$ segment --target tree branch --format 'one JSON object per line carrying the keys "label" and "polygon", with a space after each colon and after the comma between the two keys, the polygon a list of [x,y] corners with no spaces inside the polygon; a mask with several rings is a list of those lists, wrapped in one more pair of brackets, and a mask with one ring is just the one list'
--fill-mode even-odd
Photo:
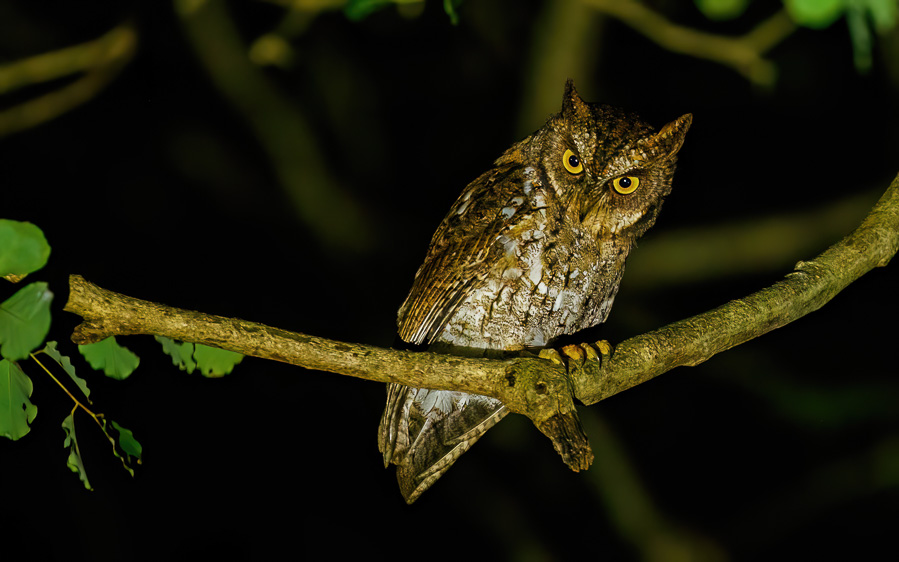
{"label": "tree branch", "polygon": [[763,86],[772,86],[776,77],[776,70],[773,64],[762,56],[795,31],[797,27],[785,10],[780,10],[741,37],[726,37],[692,29],[672,23],[663,16],[634,0],[582,0],[587,4],[618,19],[656,43],[671,51],[709,60],[731,67],[754,83]]}
{"label": "tree branch", "polygon": [[76,343],[91,343],[116,335],[150,334],[219,347],[248,355],[380,382],[393,382],[419,387],[456,390],[499,398],[513,411],[528,416],[550,439],[571,468],[585,468],[592,456],[585,439],[581,441],[573,398],[589,405],[648,380],[678,366],[699,364],[716,354],[797,319],[821,307],[853,281],[875,267],[885,266],[899,248],[899,175],[856,230],[810,262],[800,262],[786,278],[768,288],[696,316],[621,342],[604,361],[570,362],[567,368],[533,356],[501,360],[467,358],[426,352],[410,352],[342,342],[291,332],[255,323],[174,308],[122,295],[99,287],[76,275],[70,276],[70,294],[65,310],[84,317],[71,338]]}
{"label": "tree branch", "polygon": [[99,38],[83,44],[36,56],[0,66],[0,94],[38,83],[46,82],[84,71],[84,75],[73,82],[53,91],[0,112],[0,137],[28,129],[55,118],[90,100],[103,90],[133,56],[137,46],[137,34],[131,21],[120,25]]}
{"label": "tree branch", "polygon": [[175,0],[174,5],[185,33],[197,56],[222,96],[237,110],[252,130],[299,217],[324,244],[340,251],[366,251],[374,238],[371,218],[364,208],[335,176],[307,117],[247,55],[248,50],[226,2],[207,0]]}

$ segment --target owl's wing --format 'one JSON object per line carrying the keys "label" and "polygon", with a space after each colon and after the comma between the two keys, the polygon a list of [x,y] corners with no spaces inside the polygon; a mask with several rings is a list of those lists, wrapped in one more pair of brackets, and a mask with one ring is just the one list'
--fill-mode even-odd
{"label": "owl's wing", "polygon": [[[433,343],[461,303],[482,284],[499,252],[495,249],[497,238],[510,226],[511,214],[502,212],[510,197],[509,187],[522,186],[521,167],[499,165],[471,183],[453,206],[433,237],[424,263],[418,271],[409,295],[400,309],[398,323],[400,338],[414,344]],[[509,411],[498,399],[459,392],[422,389],[392,383],[388,388],[388,400],[379,428],[379,447],[386,465],[397,464],[397,478],[404,498],[411,503],[445,473],[453,463]]]}
{"label": "owl's wing", "polygon": [[426,259],[416,274],[412,289],[399,311],[398,323],[399,335],[404,341],[415,344],[432,343],[464,299],[483,283],[490,268],[490,259],[496,259],[495,242],[502,232],[509,227],[510,217],[503,215],[502,211],[511,196],[507,191],[508,186],[522,185],[521,179],[513,176],[522,174],[519,166],[500,166],[486,173],[467,186],[433,236]]}

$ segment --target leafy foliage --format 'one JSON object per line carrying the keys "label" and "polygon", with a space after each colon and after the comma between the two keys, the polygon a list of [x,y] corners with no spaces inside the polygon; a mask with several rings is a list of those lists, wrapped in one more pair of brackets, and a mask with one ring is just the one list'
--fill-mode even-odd
{"label": "leafy foliage", "polygon": [[196,363],[193,358],[194,348],[194,344],[189,342],[177,342],[167,337],[156,336],[155,338],[162,346],[164,353],[172,357],[173,365],[177,366],[180,370],[185,371],[189,374],[194,372],[196,368]]}
{"label": "leafy foliage", "polygon": [[26,358],[30,352],[40,346],[49,331],[50,323],[50,305],[53,295],[48,289],[45,282],[35,282],[24,287],[0,305],[0,342],[2,346],[0,352],[3,358],[14,361]]}
{"label": "leafy foliage", "polygon": [[68,356],[63,356],[56,348],[58,343],[54,341],[49,341],[41,351],[51,357],[68,374],[70,378],[82,392],[89,402],[90,390],[87,386],[86,381],[77,375],[75,369]]}
{"label": "leafy foliage", "polygon": [[187,342],[177,342],[169,338],[157,336],[155,339],[161,344],[164,352],[172,357],[173,364],[190,374],[199,366],[202,375],[208,378],[215,378],[230,374],[233,369],[243,358],[242,354],[209,346]]}
{"label": "leafy foliage", "polygon": [[394,4],[393,0],[349,0],[344,7],[344,14],[350,19],[356,21],[362,20],[371,14],[388,6]]}
{"label": "leafy foliage", "polygon": [[[80,408],[95,420],[112,446],[114,455],[121,460],[124,468],[134,477],[134,465],[141,462],[142,447],[131,430],[90,410],[69,392],[65,386],[31,353],[42,344],[50,328],[50,306],[53,296],[45,282],[36,282],[23,287],[0,305],[0,401],[0,435],[15,441],[26,435],[37,413],[37,408],[30,400],[33,389],[32,381],[16,362],[30,356],[58,384],[68,393],[76,404],[61,425],[65,433],[64,447],[68,449],[67,467],[78,476],[87,490],[93,489],[89,481],[75,431],[75,414]],[[13,283],[43,267],[49,256],[50,248],[40,228],[30,223],[1,219],[0,224],[0,275]],[[166,338],[157,338],[179,368],[192,373],[197,367],[205,377],[219,377],[230,373],[243,356],[237,353],[198,344],[178,343]],[[120,380],[127,378],[140,364],[139,357],[118,343],[113,336],[100,342],[78,346],[79,351],[92,368],[103,371],[106,376]],[[50,341],[40,350],[59,364],[90,404],[90,390],[85,380],[77,375],[76,370],[69,357],[59,352],[56,341]],[[447,1],[448,14],[452,3]]]}
{"label": "leafy foliage", "polygon": [[[414,4],[423,4],[425,0],[349,0],[344,7],[344,12],[347,17],[354,21],[359,21],[364,19],[373,13],[391,5]],[[458,24],[459,19],[457,9],[462,0],[443,0],[443,7],[453,25]]]}
{"label": "leafy foliage", "polygon": [[786,8],[791,17],[797,24],[814,29],[826,28],[842,17],[846,18],[852,42],[856,68],[860,71],[867,71],[871,65],[872,38],[871,27],[883,33],[897,24],[897,4],[895,0],[784,0]]}
{"label": "leafy foliage", "polygon": [[115,456],[121,459],[124,467],[133,477],[134,475],[133,464],[140,464],[141,460],[142,447],[139,442],[135,439],[131,431],[121,426],[113,420],[109,420],[109,424],[116,436],[111,436],[105,418],[102,423],[103,430],[112,443]]}
{"label": "leafy foliage", "polygon": [[33,388],[31,380],[19,367],[16,363],[3,359],[0,363],[0,435],[16,441],[30,431],[29,424],[35,419],[37,412],[37,407],[31,403],[30,398]]}
{"label": "leafy foliage", "polygon": [[194,354],[194,358],[204,377],[211,378],[220,377],[231,373],[234,367],[243,359],[243,355],[232,351],[221,349],[200,344],[196,344]]}
{"label": "leafy foliage", "polygon": [[[49,331],[52,294],[44,282],[35,282],[24,287],[0,305],[0,352],[4,358],[0,362],[0,435],[15,441],[30,432],[29,424],[36,418],[37,408],[30,400],[33,388],[32,382],[15,361],[31,357],[60,387],[66,388],[32,353],[43,341]],[[15,282],[44,266],[49,256],[50,248],[41,230],[31,223],[0,219],[0,276]],[[114,453],[133,477],[133,463],[140,463],[142,448],[131,431],[111,420],[107,421],[102,414],[94,414],[69,393],[75,403],[74,408],[61,424],[66,434],[64,445],[69,451],[67,466],[75,472],[88,490],[92,489],[87,476],[75,432],[75,414],[80,407],[97,422],[112,445]],[[107,376],[121,380],[130,375],[139,364],[139,357],[117,343],[113,337],[100,342],[78,348],[94,369],[102,369]],[[50,357],[61,367],[90,403],[90,391],[85,380],[78,376],[69,358],[58,351],[56,342],[48,342],[41,351]]]}
{"label": "leafy foliage", "polygon": [[443,2],[444,10],[447,14],[449,16],[450,20],[453,25],[458,25],[459,19],[457,9],[461,4],[463,0],[444,0]]}
{"label": "leafy foliage", "polygon": [[40,269],[45,265],[50,253],[50,247],[40,228],[28,222],[23,222],[5,219],[0,219],[0,273],[0,277],[4,277],[11,281],[18,281],[28,274]]}
{"label": "leafy foliage", "polygon": [[[850,34],[856,68],[863,73],[871,67],[871,54],[873,42],[872,29],[882,33],[896,26],[899,9],[896,0],[783,0],[785,8],[791,19],[798,25],[813,29],[825,29],[845,16]],[[743,14],[749,4],[749,0],[694,0],[695,6],[708,18],[714,20],[723,20],[735,18]]]}
{"label": "leafy foliage", "polygon": [[785,0],[785,6],[792,19],[798,24],[809,28],[820,29],[828,27],[841,17],[842,17],[846,9],[847,0]]}
{"label": "leafy foliage", "polygon": [[64,444],[69,450],[69,455],[67,459],[67,464],[68,468],[77,474],[87,490],[93,490],[88,480],[75,433],[74,418],[75,409],[62,421],[62,426],[66,434]]}
{"label": "leafy foliage", "polygon": [[897,3],[893,0],[847,0],[846,16],[853,45],[855,63],[856,67],[863,71],[869,70],[871,63],[871,54],[873,43],[873,39],[871,31],[871,24],[878,31],[883,32],[895,26],[897,18]]}
{"label": "leafy foliage", "polygon": [[[112,446],[114,455],[121,460],[124,468],[133,476],[135,464],[141,463],[142,447],[129,429],[90,410],[69,392],[65,387],[32,353],[43,341],[49,331],[51,294],[46,283],[36,282],[24,287],[0,305],[0,352],[4,358],[0,362],[0,435],[15,440],[27,434],[38,410],[30,400],[33,388],[32,382],[16,362],[29,356],[70,395],[76,405],[62,423],[65,434],[64,447],[68,448],[67,466],[80,478],[86,489],[91,490],[75,431],[75,413],[81,408],[96,421]],[[49,255],[50,248],[40,229],[31,223],[0,219],[0,275],[14,282],[44,266]],[[157,338],[178,367],[192,373],[197,367],[205,377],[219,377],[230,373],[243,356],[237,353],[192,343],[178,343],[166,338]],[[113,336],[100,342],[78,346],[79,351],[92,368],[103,371],[106,376],[120,380],[127,378],[139,365],[140,357],[118,343]],[[56,341],[48,342],[41,351],[50,357],[61,367],[90,403],[90,390],[85,380],[77,375],[76,370],[69,357],[59,352]]]}
{"label": "leafy foliage", "polygon": [[99,342],[78,346],[80,352],[94,370],[102,370],[106,376],[119,380],[124,380],[137,368],[140,362],[139,357],[128,349],[118,344],[115,337],[109,337]]}

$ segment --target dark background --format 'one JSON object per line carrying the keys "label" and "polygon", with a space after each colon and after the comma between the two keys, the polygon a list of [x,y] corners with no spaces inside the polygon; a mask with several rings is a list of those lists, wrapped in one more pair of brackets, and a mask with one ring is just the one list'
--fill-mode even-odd
{"label": "dark background", "polygon": [[[386,557],[562,560],[584,555],[623,560],[870,559],[894,548],[899,519],[899,386],[896,363],[896,264],[864,276],[816,313],[691,369],[681,368],[580,412],[597,456],[588,473],[572,474],[527,420],[513,415],[495,428],[414,505],[407,507],[377,450],[376,431],[385,396],[384,385],[248,358],[228,377],[211,381],[179,372],[149,336],[118,339],[142,358],[140,368],[124,383],[105,379],[74,357],[91,388],[94,407],[133,431],[145,450],[135,478],[123,471],[89,418],[79,412],[75,423],[93,493],[66,468],[61,423],[72,407],[67,397],[32,362],[23,362],[39,412],[28,437],[0,444],[4,559],[178,560],[225,555],[232,559]],[[435,228],[458,193],[512,143],[560,107],[564,78],[539,74],[551,8],[537,1],[465,1],[456,27],[434,0],[411,18],[389,8],[354,23],[338,11],[325,11],[289,39],[291,63],[262,69],[272,88],[307,120],[323,168],[365,216],[348,244],[314,231],[293,203],[251,118],[212,81],[172,4],[152,2],[6,2],[0,5],[0,60],[11,62],[94,39],[130,18],[139,36],[136,53],[110,85],[84,105],[44,124],[0,138],[1,217],[39,224],[53,247],[50,263],[33,278],[49,281],[55,295],[52,334],[64,354],[78,355],[68,337],[78,318],[63,312],[70,272],[127,295],[341,340],[388,346],[394,341],[395,315]],[[844,19],[824,30],[799,29],[770,53],[780,77],[769,89],[753,84],[728,67],[666,51],[618,21],[587,8],[593,31],[549,68],[574,76],[583,98],[626,106],[658,125],[689,111],[695,116],[661,220],[636,252],[603,336],[616,342],[764,288],[850,231],[897,173],[897,34],[876,40],[871,71],[857,72]],[[653,2],[652,7],[679,24],[731,36],[742,33],[777,10],[779,3],[759,1],[734,22],[711,23],[691,3]],[[718,246],[724,270],[675,259],[682,281],[661,274],[659,246],[690,233]],[[245,44],[278,27],[286,12],[272,2],[232,2],[227,14]],[[773,221],[797,226],[786,238],[730,245],[727,237]],[[72,83],[74,76],[0,96],[5,110]],[[534,106],[535,84],[559,92],[552,105]],[[783,252],[796,235],[810,241],[798,253]],[[768,261],[739,257],[769,252],[779,257]]]}

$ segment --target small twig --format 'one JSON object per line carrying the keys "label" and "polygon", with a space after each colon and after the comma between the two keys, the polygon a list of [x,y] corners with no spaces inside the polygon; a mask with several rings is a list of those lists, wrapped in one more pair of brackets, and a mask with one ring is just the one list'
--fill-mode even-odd
{"label": "small twig", "polygon": [[796,26],[785,10],[781,10],[741,37],[727,37],[699,31],[672,23],[663,16],[634,0],[582,0],[587,4],[621,21],[661,46],[671,51],[713,61],[731,67],[754,83],[765,87],[772,86],[776,77],[776,70],[773,64],[762,56],[795,31]]}
{"label": "small twig", "polygon": [[86,70],[84,76],[57,90],[7,109],[0,112],[0,137],[30,128],[59,116],[92,99],[117,75],[119,71],[132,56],[136,48],[137,36],[132,23],[124,23],[96,40],[0,66],[0,94],[33,84],[48,81]]}
{"label": "small twig", "polygon": [[99,419],[103,414],[96,414],[81,402],[68,390],[66,386],[61,383],[52,373],[47,367],[38,360],[35,353],[31,353],[30,356],[47,375],[65,392],[74,403],[72,414],[79,408],[81,409],[94,419],[94,420],[105,434],[106,431]]}

